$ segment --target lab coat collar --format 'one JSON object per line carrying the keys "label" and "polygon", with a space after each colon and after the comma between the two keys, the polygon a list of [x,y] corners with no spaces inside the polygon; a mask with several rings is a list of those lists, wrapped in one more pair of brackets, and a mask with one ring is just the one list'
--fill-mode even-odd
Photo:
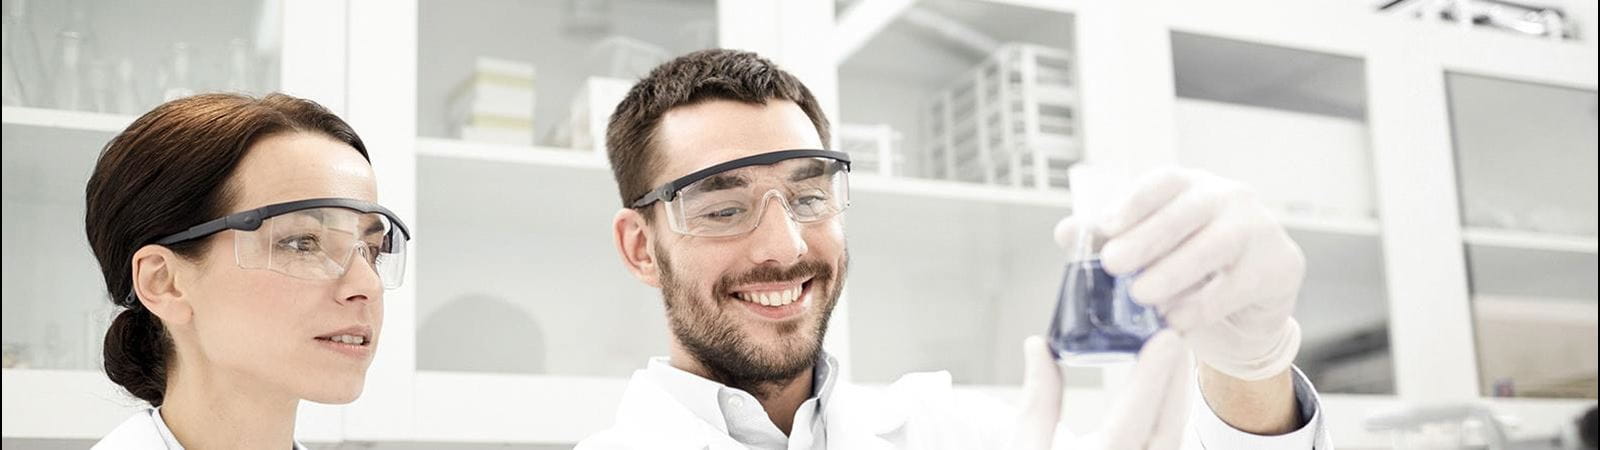
{"label": "lab coat collar", "polygon": [[[179,450],[183,448],[166,424],[157,408],[150,408],[136,413],[110,432],[93,446],[90,450],[149,449],[160,449]],[[297,440],[291,444],[294,450],[307,450]]]}
{"label": "lab coat collar", "polygon": [[[732,412],[723,410],[721,398],[739,390],[715,381],[709,380],[671,365],[669,358],[657,357],[649,360],[646,371],[680,403],[696,416],[725,433],[729,432],[726,416]],[[823,351],[814,362],[812,394],[808,399],[815,398],[818,410],[817,419],[826,421],[825,411],[831,401],[831,394],[837,382],[837,360]]]}
{"label": "lab coat collar", "polygon": [[608,431],[629,440],[647,437],[651,447],[665,449],[738,449],[742,447],[727,434],[725,427],[703,419],[681,403],[647,370],[636,370],[625,390],[617,413],[616,424]]}
{"label": "lab coat collar", "polygon": [[152,414],[153,409],[148,409],[136,413],[115,428],[93,446],[91,450],[144,449],[155,448],[164,449],[168,447]]}
{"label": "lab coat collar", "polygon": [[[613,431],[632,436],[651,436],[652,448],[744,448],[730,437],[715,400],[720,384],[679,371],[694,380],[653,373],[652,369],[671,368],[664,358],[652,359],[646,369],[636,371],[624,392]],[[902,407],[907,402],[899,402],[879,390],[862,388],[837,380],[838,366],[833,358],[824,354],[821,362],[828,365],[822,386],[818,391],[821,414],[825,424],[827,449],[889,449],[894,447],[888,436],[900,431],[906,422],[909,412]],[[707,401],[690,401],[703,404],[696,407],[688,406],[661,383],[682,381],[689,384],[698,397]]]}

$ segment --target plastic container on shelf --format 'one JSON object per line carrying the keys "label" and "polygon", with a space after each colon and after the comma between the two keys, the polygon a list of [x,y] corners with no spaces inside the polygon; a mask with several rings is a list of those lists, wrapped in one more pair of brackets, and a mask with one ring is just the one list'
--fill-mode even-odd
{"label": "plastic container on shelf", "polygon": [[851,171],[857,173],[869,173],[884,176],[897,176],[905,173],[906,158],[900,145],[903,137],[898,131],[886,124],[859,124],[841,123],[833,131],[838,143],[837,148],[851,155]]}
{"label": "plastic container on shelf", "polygon": [[1078,111],[1080,107],[1073,74],[1073,57],[1068,51],[1031,44],[1011,43],[1003,46],[983,62],[931,99],[927,112],[928,152],[923,156],[929,177],[1032,189],[1066,189],[1066,169],[1082,158]]}
{"label": "plastic container on shelf", "polygon": [[614,35],[601,40],[590,47],[585,61],[588,75],[627,79],[637,79],[642,77],[655,67],[669,59],[671,55],[666,49],[654,44],[626,36]]}
{"label": "plastic container on shelf", "polygon": [[606,77],[588,77],[571,103],[568,130],[571,149],[593,151],[604,157],[606,149],[606,130],[611,114],[626,95],[634,83],[630,80]]}

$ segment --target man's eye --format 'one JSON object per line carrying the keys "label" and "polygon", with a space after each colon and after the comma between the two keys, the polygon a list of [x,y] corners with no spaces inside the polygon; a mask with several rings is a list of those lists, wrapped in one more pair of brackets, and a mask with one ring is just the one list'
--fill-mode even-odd
{"label": "man's eye", "polygon": [[278,247],[291,251],[298,252],[313,252],[321,250],[320,242],[316,236],[307,234],[309,235],[301,235],[293,236],[282,239],[278,242]]}
{"label": "man's eye", "polygon": [[745,212],[745,208],[734,207],[730,207],[712,211],[704,215],[705,217],[715,219],[726,219],[735,217]]}

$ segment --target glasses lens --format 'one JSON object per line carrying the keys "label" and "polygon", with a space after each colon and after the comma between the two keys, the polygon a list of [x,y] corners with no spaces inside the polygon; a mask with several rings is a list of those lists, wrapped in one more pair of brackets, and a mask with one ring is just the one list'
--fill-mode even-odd
{"label": "glasses lens", "polygon": [[768,193],[777,191],[791,219],[803,223],[825,220],[841,212],[848,204],[847,172],[843,163],[833,159],[812,157],[786,160],[770,165],[742,167],[702,179],[680,190],[677,197],[666,205],[673,228],[683,234],[709,237],[728,236],[746,233],[756,227],[765,207]]}
{"label": "glasses lens", "polygon": [[328,207],[293,211],[265,219],[261,227],[254,231],[240,231],[236,237],[236,258],[240,267],[250,269],[267,269],[298,278],[314,280],[332,280],[341,278],[351,269],[375,271],[386,288],[397,287],[403,277],[406,241],[387,217],[377,213],[364,213],[342,208]]}

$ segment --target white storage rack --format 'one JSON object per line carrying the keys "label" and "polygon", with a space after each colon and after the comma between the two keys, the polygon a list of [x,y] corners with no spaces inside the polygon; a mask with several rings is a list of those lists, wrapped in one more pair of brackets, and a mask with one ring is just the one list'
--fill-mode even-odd
{"label": "white storage rack", "polygon": [[925,161],[928,177],[1032,189],[1066,189],[1066,168],[1082,158],[1078,136],[1078,98],[1074,81],[1071,52],[1037,45],[1013,43],[1003,46],[989,58],[932,100],[928,110],[928,148]]}

